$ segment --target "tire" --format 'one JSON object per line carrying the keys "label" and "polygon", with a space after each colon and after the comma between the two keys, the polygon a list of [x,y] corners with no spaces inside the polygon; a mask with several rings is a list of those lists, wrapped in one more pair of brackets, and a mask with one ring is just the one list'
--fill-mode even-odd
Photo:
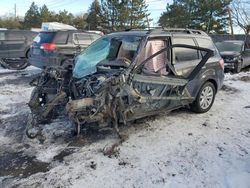
{"label": "tire", "polygon": [[28,61],[28,59],[24,58],[20,58],[18,59],[13,60],[9,59],[1,59],[1,63],[2,67],[12,70],[22,70],[26,68],[30,65]]}
{"label": "tire", "polygon": [[196,98],[194,102],[190,105],[190,109],[194,112],[199,113],[204,113],[208,111],[209,111],[213,104],[215,98],[216,92],[216,90],[214,84],[210,82],[206,82],[200,89]]}
{"label": "tire", "polygon": [[234,71],[235,73],[239,73],[240,72],[242,68],[242,63],[243,65],[242,61],[240,62],[238,62],[235,66],[235,70]]}
{"label": "tire", "polygon": [[31,111],[34,123],[35,121],[37,125],[38,124],[41,124],[39,123],[43,124],[49,122],[47,118],[42,117],[42,115],[41,115],[44,111],[43,105],[42,107],[41,104],[40,106],[39,91],[37,87],[35,87],[32,92],[31,95],[28,105]]}
{"label": "tire", "polygon": [[38,124],[36,124],[35,118],[34,120],[32,114],[29,114],[27,123],[25,132],[27,137],[31,139],[32,139],[36,138],[40,131]]}

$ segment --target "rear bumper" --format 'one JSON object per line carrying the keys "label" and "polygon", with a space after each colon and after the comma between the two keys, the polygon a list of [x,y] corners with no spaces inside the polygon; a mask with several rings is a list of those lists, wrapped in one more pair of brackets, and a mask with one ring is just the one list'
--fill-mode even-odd
{"label": "rear bumper", "polygon": [[60,62],[59,58],[55,57],[45,57],[33,55],[31,55],[28,60],[30,64],[36,67],[44,69],[49,66],[49,67],[54,66],[60,66]]}

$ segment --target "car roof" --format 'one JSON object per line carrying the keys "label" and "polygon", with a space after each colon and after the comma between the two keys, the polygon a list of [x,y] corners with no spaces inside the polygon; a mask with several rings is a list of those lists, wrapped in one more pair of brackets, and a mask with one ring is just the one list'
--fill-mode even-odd
{"label": "car roof", "polygon": [[38,33],[55,33],[60,32],[75,33],[80,33],[93,34],[97,34],[95,33],[89,32],[78,30],[51,30],[47,31],[41,31]]}
{"label": "car roof", "polygon": [[134,36],[132,35],[137,36],[146,36],[147,32],[147,31],[142,30],[140,31],[128,31],[118,32],[114,32],[107,35],[110,36],[124,36],[122,35],[130,36],[128,35]]}
{"label": "car roof", "polygon": [[163,36],[161,37],[169,36],[173,36],[192,37],[207,38],[211,39],[211,37],[207,34],[204,32],[199,30],[185,29],[177,28],[179,29],[173,28],[175,29],[159,29],[141,30],[134,30],[119,32],[115,32],[107,35],[112,36],[120,36],[124,35],[129,36],[127,35],[145,36],[154,37],[158,37]]}

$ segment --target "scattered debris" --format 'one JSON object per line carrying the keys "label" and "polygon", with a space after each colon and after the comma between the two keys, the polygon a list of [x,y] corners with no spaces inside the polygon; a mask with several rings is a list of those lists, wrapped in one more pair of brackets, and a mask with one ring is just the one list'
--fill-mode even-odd
{"label": "scattered debris", "polygon": [[250,76],[243,76],[239,78],[241,79],[239,80],[246,82],[250,82]]}
{"label": "scattered debris", "polygon": [[233,94],[239,91],[239,90],[231,86],[229,86],[225,84],[224,84],[221,89],[223,91],[227,92],[231,94]]}
{"label": "scattered debris", "polygon": [[104,155],[110,157],[108,158],[112,158],[114,155],[114,157],[118,157],[119,155],[119,150],[118,146],[122,143],[121,142],[117,142],[119,143],[116,143],[108,147],[109,146],[104,147],[102,152],[103,152]]}
{"label": "scattered debris", "polygon": [[97,164],[93,161],[91,161],[90,167],[95,170],[96,170]]}

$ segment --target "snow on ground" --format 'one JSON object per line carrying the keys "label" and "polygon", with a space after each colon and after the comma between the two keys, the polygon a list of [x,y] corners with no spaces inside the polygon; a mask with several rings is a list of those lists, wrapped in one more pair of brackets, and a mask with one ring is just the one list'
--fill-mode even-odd
{"label": "snow on ground", "polygon": [[[0,127],[1,131],[0,136],[0,149],[7,148],[11,145],[12,150],[22,151],[25,156],[34,157],[34,168],[41,163],[49,167],[45,170],[41,170],[24,177],[13,172],[0,176],[0,187],[15,187],[99,187],[169,187],[173,188],[184,187],[195,187],[250,188],[250,182],[250,96],[250,72],[243,72],[235,75],[226,74],[224,85],[221,91],[217,94],[215,102],[211,110],[204,114],[195,114],[185,109],[177,110],[169,114],[149,119],[122,129],[122,133],[129,136],[122,144],[118,146],[112,156],[103,155],[103,151],[119,141],[114,133],[99,133],[105,135],[91,142],[87,142],[82,138],[77,139],[68,137],[71,124],[66,121],[57,120],[51,124],[45,125],[43,132],[46,138],[43,142],[28,139],[24,136],[17,144],[8,133],[7,124],[3,123],[4,127]],[[7,122],[10,117],[22,113],[27,113],[28,108],[23,105],[27,103],[32,87],[23,88],[22,85],[8,85],[9,78],[0,77],[0,84],[1,90],[0,104],[8,114],[0,113],[2,122]],[[12,111],[8,106],[22,103],[23,106],[17,105],[19,109],[26,109],[22,112]],[[4,81],[7,85],[1,85]],[[62,154],[59,160],[56,158]],[[5,94],[4,90],[10,91]]]}

